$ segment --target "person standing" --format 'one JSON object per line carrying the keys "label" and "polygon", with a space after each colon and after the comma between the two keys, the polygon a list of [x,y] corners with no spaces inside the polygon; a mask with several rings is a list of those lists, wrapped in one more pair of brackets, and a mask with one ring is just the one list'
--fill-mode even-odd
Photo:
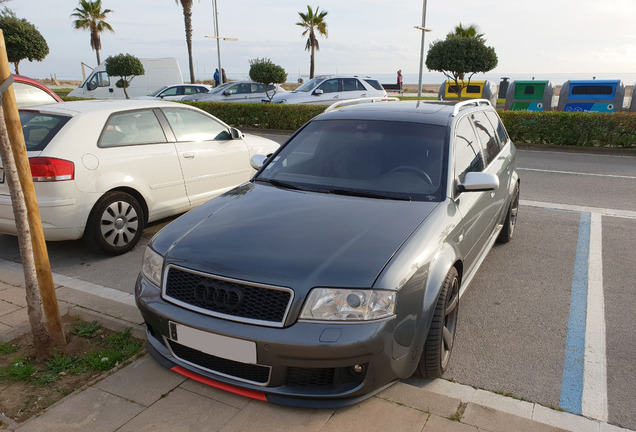
{"label": "person standing", "polygon": [[402,74],[401,70],[398,70],[397,73],[397,83],[400,87],[400,89],[402,88],[403,80]]}
{"label": "person standing", "polygon": [[227,80],[226,73],[224,68],[221,69],[222,73],[222,83],[224,84],[228,82]]}
{"label": "person standing", "polygon": [[213,86],[218,87],[219,85],[219,72],[217,67],[213,76],[214,81],[215,85]]}

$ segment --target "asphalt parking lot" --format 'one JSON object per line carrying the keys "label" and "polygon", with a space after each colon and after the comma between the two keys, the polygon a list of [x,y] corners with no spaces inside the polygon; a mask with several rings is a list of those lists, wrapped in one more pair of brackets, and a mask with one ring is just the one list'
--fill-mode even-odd
{"label": "asphalt parking lot", "polygon": [[[636,430],[636,337],[636,304],[632,299],[636,284],[636,258],[633,253],[636,235],[636,158],[591,154],[578,154],[521,150],[518,154],[518,166],[521,179],[521,209],[515,236],[511,243],[494,247],[462,298],[456,344],[446,379],[598,419]],[[81,242],[48,243],[53,272],[77,283],[77,289],[132,292],[145,242],[122,257],[106,258],[87,250]],[[0,234],[0,266],[20,261],[16,239]],[[143,235],[148,238],[167,222],[150,226]],[[409,382],[418,386],[418,379],[410,378]]]}

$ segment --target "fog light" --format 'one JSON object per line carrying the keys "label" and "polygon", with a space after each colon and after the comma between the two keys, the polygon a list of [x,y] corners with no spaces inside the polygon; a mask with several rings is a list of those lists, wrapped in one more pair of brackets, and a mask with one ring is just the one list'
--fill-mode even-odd
{"label": "fog light", "polygon": [[360,374],[364,372],[364,366],[359,364],[355,365],[350,368],[353,374]]}

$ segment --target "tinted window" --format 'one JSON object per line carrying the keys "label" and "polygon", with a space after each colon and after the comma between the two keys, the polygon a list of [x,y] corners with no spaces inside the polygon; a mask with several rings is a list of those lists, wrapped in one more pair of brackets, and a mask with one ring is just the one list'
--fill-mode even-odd
{"label": "tinted window", "polygon": [[364,91],[365,89],[364,87],[357,79],[353,78],[344,78],[343,81],[343,91]]}
{"label": "tinted window", "polygon": [[18,108],[42,104],[57,103],[57,100],[45,91],[35,86],[26,83],[14,82],[14,90]]}
{"label": "tinted window", "polygon": [[208,116],[192,110],[177,108],[163,108],[162,111],[165,115],[176,137],[177,141],[198,141],[221,140],[227,140],[231,139],[231,135],[225,126]]}
{"label": "tinted window", "polygon": [[455,149],[455,173],[456,179],[459,183],[463,183],[467,172],[478,172],[484,169],[483,159],[480,146],[474,131],[468,117],[464,117],[457,123],[456,133],[454,141]]}
{"label": "tinted window", "polygon": [[478,112],[470,116],[473,120],[476,132],[479,139],[485,155],[487,165],[495,159],[500,150],[497,135],[495,129],[487,118],[484,112]]}
{"label": "tinted window", "polygon": [[415,123],[359,120],[312,121],[289,142],[258,177],[263,180],[275,180],[317,192],[357,194],[362,197],[435,201],[442,200],[445,194],[446,128],[442,126]]}
{"label": "tinted window", "polygon": [[168,142],[167,141],[162,128],[157,118],[152,110],[138,110],[112,114],[108,120],[102,132],[99,142],[99,147],[109,147]]}
{"label": "tinted window", "polygon": [[43,150],[57,133],[70,119],[70,117],[34,112],[19,112],[20,118],[27,151],[38,151]]}
{"label": "tinted window", "polygon": [[330,93],[339,92],[339,79],[329,79],[325,81],[319,86],[318,85],[318,89],[322,90],[325,93]]}
{"label": "tinted window", "polygon": [[365,81],[374,88],[378,90],[384,90],[384,89],[380,83],[376,80],[372,80],[366,79]]}
{"label": "tinted window", "polygon": [[485,113],[490,122],[495,129],[500,142],[500,146],[505,146],[509,139],[505,128],[501,120],[495,111],[486,111]]}
{"label": "tinted window", "polygon": [[93,90],[99,87],[105,87],[110,86],[110,78],[106,72],[97,72],[89,78],[86,87],[89,90]]}
{"label": "tinted window", "polygon": [[182,94],[182,88],[178,87],[172,87],[167,89],[159,96],[176,96]]}

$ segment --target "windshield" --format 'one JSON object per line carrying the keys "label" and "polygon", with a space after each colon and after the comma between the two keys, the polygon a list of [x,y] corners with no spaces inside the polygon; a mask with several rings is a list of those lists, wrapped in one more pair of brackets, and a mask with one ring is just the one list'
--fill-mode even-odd
{"label": "windshield", "polygon": [[155,97],[163,91],[169,87],[170,86],[164,86],[160,88],[149,94],[147,95],[150,96]]}
{"label": "windshield", "polygon": [[236,82],[228,82],[213,89],[208,92],[209,94],[222,93],[232,85],[236,84]]}
{"label": "windshield", "polygon": [[48,114],[31,111],[20,111],[19,114],[27,151],[32,151],[43,150],[46,146],[57,133],[70,119],[70,117],[60,115]]}
{"label": "windshield", "polygon": [[341,194],[377,198],[422,201],[443,201],[445,194],[447,151],[446,127],[436,125],[378,120],[318,120],[310,123],[295,136],[254,180],[271,183],[276,186],[317,192]]}
{"label": "windshield", "polygon": [[323,79],[325,78],[315,78],[305,83],[293,91],[294,92],[308,92],[315,88],[318,84],[325,80]]}

